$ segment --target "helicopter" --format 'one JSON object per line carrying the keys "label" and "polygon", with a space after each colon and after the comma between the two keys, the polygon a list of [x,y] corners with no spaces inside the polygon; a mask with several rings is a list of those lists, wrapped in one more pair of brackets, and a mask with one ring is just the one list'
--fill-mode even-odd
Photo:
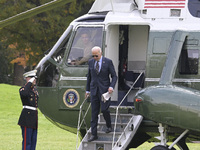
{"label": "helicopter", "polygon": [[[160,149],[175,149],[172,147],[176,144],[182,149],[188,149],[186,142],[186,138],[190,138],[194,141],[199,140],[199,87],[199,48],[200,28],[198,27],[199,19],[199,8],[200,2],[193,0],[166,1],[160,0],[129,0],[123,1],[118,0],[104,1],[96,0],[88,13],[78,18],[72,22],[48,54],[40,62],[37,66],[39,80],[37,85],[40,92],[40,102],[39,107],[42,113],[50,120],[58,126],[72,132],[76,133],[77,129],[81,133],[82,141],[78,149],[121,149],[134,148],[146,141],[155,141],[155,135],[150,133],[158,133],[158,144],[151,150]],[[94,46],[98,46],[102,47],[104,56],[112,59],[115,69],[118,74],[118,82],[111,100],[112,104],[111,107],[118,113],[118,108],[127,108],[119,114],[131,114],[132,120],[127,126],[131,127],[130,134],[124,126],[122,133],[129,137],[122,141],[124,135],[118,135],[119,139],[115,141],[115,130],[117,130],[117,114],[114,123],[114,134],[109,138],[113,139],[112,146],[107,146],[102,138],[107,135],[102,135],[101,142],[88,143],[87,139],[90,130],[86,129],[90,121],[90,113],[88,113],[90,105],[89,100],[84,100],[85,86],[87,78],[87,63],[88,57],[83,55],[86,48]],[[77,118],[81,118],[81,111],[86,130],[79,126],[80,119],[77,126]],[[89,43],[84,44],[82,35],[87,34]],[[170,146],[166,145],[168,141],[174,141]]]}
{"label": "helicopter", "polygon": [[[199,54],[200,46],[199,42],[200,36],[200,28],[198,24],[200,23],[200,2],[197,0],[105,0],[96,0],[87,14],[83,15],[71,22],[65,31],[57,42],[38,64],[36,67],[38,79],[37,86],[40,95],[39,108],[46,118],[59,127],[77,134],[77,138],[80,137],[82,141],[77,149],[81,150],[88,149],[106,149],[123,150],[137,147],[146,142],[156,142],[155,146],[150,149],[155,150],[163,150],[174,149],[175,143],[181,149],[188,150],[187,141],[199,141],[200,129],[199,104],[200,92]],[[111,101],[112,122],[113,132],[108,134],[103,134],[104,128],[104,124],[101,115],[99,117],[99,125],[98,132],[101,134],[99,140],[91,142],[86,142],[91,133],[89,128],[91,115],[90,104],[90,98],[85,99],[85,88],[87,77],[88,66],[87,62],[91,57],[84,54],[85,51],[92,48],[93,46],[97,46],[101,47],[104,55],[112,60],[118,76],[118,80]],[[172,144],[168,145],[171,140]]]}
{"label": "helicopter", "polygon": [[[109,1],[103,0],[96,0],[92,6],[88,13],[76,19],[71,23],[55,45],[50,51],[39,63],[36,68],[38,72],[38,82],[37,84],[40,95],[40,100],[39,107],[42,113],[51,121],[58,126],[71,132],[76,133],[78,128],[79,135],[83,139],[78,149],[123,149],[134,148],[146,141],[155,141],[155,134],[157,133],[158,144],[151,149],[175,149],[172,147],[176,144],[182,149],[188,149],[186,142],[186,138],[195,141],[199,140],[199,100],[200,96],[199,63],[199,47],[200,29],[198,25],[199,21],[199,8],[200,2],[196,0],[162,1],[164,0],[113,0]],[[90,135],[88,127],[90,122],[90,100],[84,98],[88,67],[87,62],[89,58],[83,54],[85,50],[93,48],[91,46],[98,46],[102,48],[104,56],[112,59],[115,69],[118,74],[118,82],[114,90],[115,91],[111,99],[111,107],[116,114],[116,118],[113,122],[114,132],[110,137],[106,137],[107,139],[111,138],[112,147],[103,138],[107,135],[102,135],[100,141],[88,143],[86,138]],[[128,124],[122,128],[122,135],[118,135],[117,119],[118,109],[122,110],[120,114],[132,116]],[[80,124],[82,116],[85,129]],[[171,145],[167,145],[167,141],[174,141]],[[126,134],[126,140],[123,140],[123,134]],[[100,132],[104,129],[100,124]],[[116,135],[119,137],[115,140]]]}

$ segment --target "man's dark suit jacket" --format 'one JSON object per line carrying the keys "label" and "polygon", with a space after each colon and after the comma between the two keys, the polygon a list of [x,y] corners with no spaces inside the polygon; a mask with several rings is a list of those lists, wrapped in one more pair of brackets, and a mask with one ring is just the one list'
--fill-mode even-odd
{"label": "man's dark suit jacket", "polygon": [[[89,64],[88,74],[87,76],[87,80],[86,91],[90,91],[92,97],[93,96],[97,94],[97,86],[99,89],[100,94],[102,94],[108,92],[108,88],[111,87],[114,89],[117,79],[117,77],[112,60],[111,60],[107,58],[102,56],[102,63],[101,68],[99,73],[97,74],[95,70],[95,60],[93,59],[89,60],[88,64]],[[111,76],[111,80],[110,78]]]}

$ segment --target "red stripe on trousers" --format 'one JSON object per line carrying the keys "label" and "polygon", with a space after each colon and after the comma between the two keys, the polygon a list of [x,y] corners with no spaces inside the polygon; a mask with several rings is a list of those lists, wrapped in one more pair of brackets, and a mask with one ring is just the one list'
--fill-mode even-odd
{"label": "red stripe on trousers", "polygon": [[24,127],[24,150],[26,150],[26,127]]}

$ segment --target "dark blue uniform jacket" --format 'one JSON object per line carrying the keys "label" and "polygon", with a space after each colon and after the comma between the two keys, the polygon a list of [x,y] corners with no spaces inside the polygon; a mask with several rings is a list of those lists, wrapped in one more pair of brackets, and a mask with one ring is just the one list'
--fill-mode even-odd
{"label": "dark blue uniform jacket", "polygon": [[[38,107],[38,93],[36,89],[32,84],[31,82],[28,82],[25,86],[20,88],[19,91],[23,107],[24,106],[30,106],[36,108]],[[30,109],[24,108],[23,109],[20,116],[18,123],[21,126],[37,129],[38,125],[38,112],[39,111]]]}

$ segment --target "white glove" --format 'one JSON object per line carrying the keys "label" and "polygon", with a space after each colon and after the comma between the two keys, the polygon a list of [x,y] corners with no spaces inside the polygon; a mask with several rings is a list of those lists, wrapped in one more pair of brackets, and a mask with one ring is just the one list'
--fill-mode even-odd
{"label": "white glove", "polygon": [[32,77],[28,82],[34,83],[33,82],[35,79],[35,77]]}

